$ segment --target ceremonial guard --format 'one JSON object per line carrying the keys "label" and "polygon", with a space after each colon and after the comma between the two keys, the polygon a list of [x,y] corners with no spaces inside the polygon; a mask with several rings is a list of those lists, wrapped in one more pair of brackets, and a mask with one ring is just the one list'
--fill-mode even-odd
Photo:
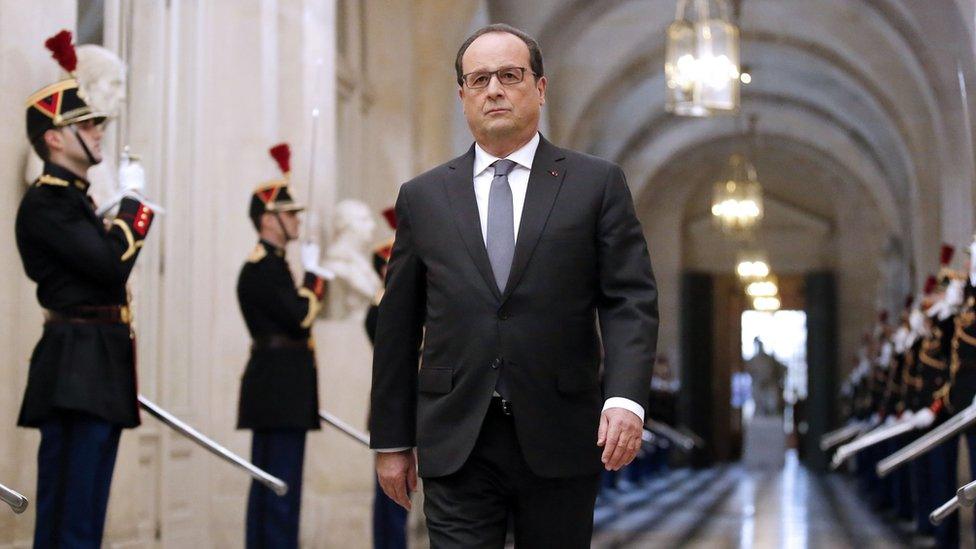
{"label": "ceremonial guard", "polygon": [[29,141],[44,163],[43,173],[26,191],[16,217],[16,241],[27,276],[37,284],[36,296],[46,315],[43,333],[31,356],[27,387],[17,424],[41,430],[38,460],[37,512],[33,547],[100,548],[106,511],[121,429],[139,426],[134,345],[126,285],[154,218],[141,196],[145,176],[138,167],[126,166],[120,175],[119,211],[114,219],[100,219],[88,194],[87,170],[102,160],[101,142],[107,110],[90,102],[91,93],[98,83],[76,79],[79,67],[71,33],[63,30],[45,43],[69,76],[34,93],[26,102],[26,124]]}
{"label": "ceremonial guard", "polygon": [[250,357],[242,378],[239,405],[238,428],[252,430],[252,461],[256,466],[285,481],[290,489],[282,498],[256,481],[252,482],[247,507],[246,544],[248,548],[275,548],[298,547],[302,477],[306,432],[319,429],[317,375],[311,327],[321,307],[329,272],[319,265],[320,250],[316,243],[302,243],[301,258],[305,272],[303,285],[297,289],[285,257],[286,244],[297,238],[300,224],[297,214],[305,208],[293,200],[289,188],[290,150],[287,144],[280,144],[270,150],[284,176],[259,186],[251,197],[249,216],[259,236],[259,242],[241,270],[237,286],[239,304],[252,340]]}
{"label": "ceremonial guard", "polygon": [[[375,491],[373,505],[373,548],[378,549],[406,549],[407,545],[406,534],[407,510],[385,495],[377,479],[375,483]],[[393,240],[392,238],[375,248],[372,258],[374,269],[381,280],[385,279],[387,265],[392,251]],[[367,311],[365,323],[366,331],[371,344],[375,341],[376,329],[379,307],[383,294],[382,288],[377,294]],[[389,208],[381,213],[391,229],[396,230],[396,216],[394,208]]]}

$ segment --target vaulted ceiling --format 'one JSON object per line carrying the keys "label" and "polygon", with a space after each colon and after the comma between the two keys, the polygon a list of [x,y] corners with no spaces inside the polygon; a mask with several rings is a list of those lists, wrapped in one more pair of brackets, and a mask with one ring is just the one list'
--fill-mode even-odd
{"label": "vaulted ceiling", "polygon": [[[879,220],[880,241],[893,238],[906,250],[904,267],[918,278],[935,263],[939,241],[964,242],[972,233],[972,126],[959,84],[976,87],[971,33],[972,17],[950,0],[743,0],[740,13],[741,59],[754,78],[742,91],[742,116],[759,115],[754,153],[762,181],[773,196],[836,225],[839,202],[852,191],[865,197]],[[540,38],[549,79],[548,126],[554,141],[608,158],[624,166],[643,216],[652,216],[662,208],[696,213],[706,207],[687,204],[688,200],[707,200],[701,189],[712,184],[733,143],[742,142],[743,123],[732,117],[693,119],[672,116],[665,111],[664,53],[666,28],[674,20],[676,0],[496,0],[488,3],[490,19],[514,23]]]}

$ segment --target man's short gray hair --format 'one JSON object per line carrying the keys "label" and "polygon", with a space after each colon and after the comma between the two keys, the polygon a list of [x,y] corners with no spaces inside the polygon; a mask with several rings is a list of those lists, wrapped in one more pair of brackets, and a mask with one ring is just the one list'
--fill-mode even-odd
{"label": "man's short gray hair", "polygon": [[456,74],[458,85],[463,85],[462,57],[470,45],[478,38],[483,35],[491,33],[505,33],[513,35],[522,40],[526,45],[529,51],[530,63],[530,68],[537,78],[543,77],[544,73],[542,52],[536,40],[526,32],[504,23],[496,23],[480,28],[467,38],[461,46],[457,54],[455,64]]}

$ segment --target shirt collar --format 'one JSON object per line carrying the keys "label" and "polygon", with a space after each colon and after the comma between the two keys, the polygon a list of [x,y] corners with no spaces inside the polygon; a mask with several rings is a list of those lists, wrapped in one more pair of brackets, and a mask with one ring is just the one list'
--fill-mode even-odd
{"label": "shirt collar", "polygon": [[[531,170],[533,162],[540,140],[540,135],[537,131],[532,139],[527,143],[506,157],[506,158],[527,169]],[[499,159],[485,151],[479,144],[475,143],[474,177],[476,177]]]}

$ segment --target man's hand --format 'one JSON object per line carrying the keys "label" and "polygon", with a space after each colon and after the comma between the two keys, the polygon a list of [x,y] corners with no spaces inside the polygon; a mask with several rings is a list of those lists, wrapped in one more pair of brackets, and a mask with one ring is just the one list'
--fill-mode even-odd
{"label": "man's hand", "polygon": [[376,466],[377,476],[385,494],[407,510],[411,510],[410,494],[416,490],[417,484],[416,457],[413,449],[396,452],[376,452]]}
{"label": "man's hand", "polygon": [[616,471],[628,464],[633,460],[642,443],[643,422],[634,412],[621,408],[609,408],[601,414],[597,445],[604,448],[602,460],[607,471]]}

